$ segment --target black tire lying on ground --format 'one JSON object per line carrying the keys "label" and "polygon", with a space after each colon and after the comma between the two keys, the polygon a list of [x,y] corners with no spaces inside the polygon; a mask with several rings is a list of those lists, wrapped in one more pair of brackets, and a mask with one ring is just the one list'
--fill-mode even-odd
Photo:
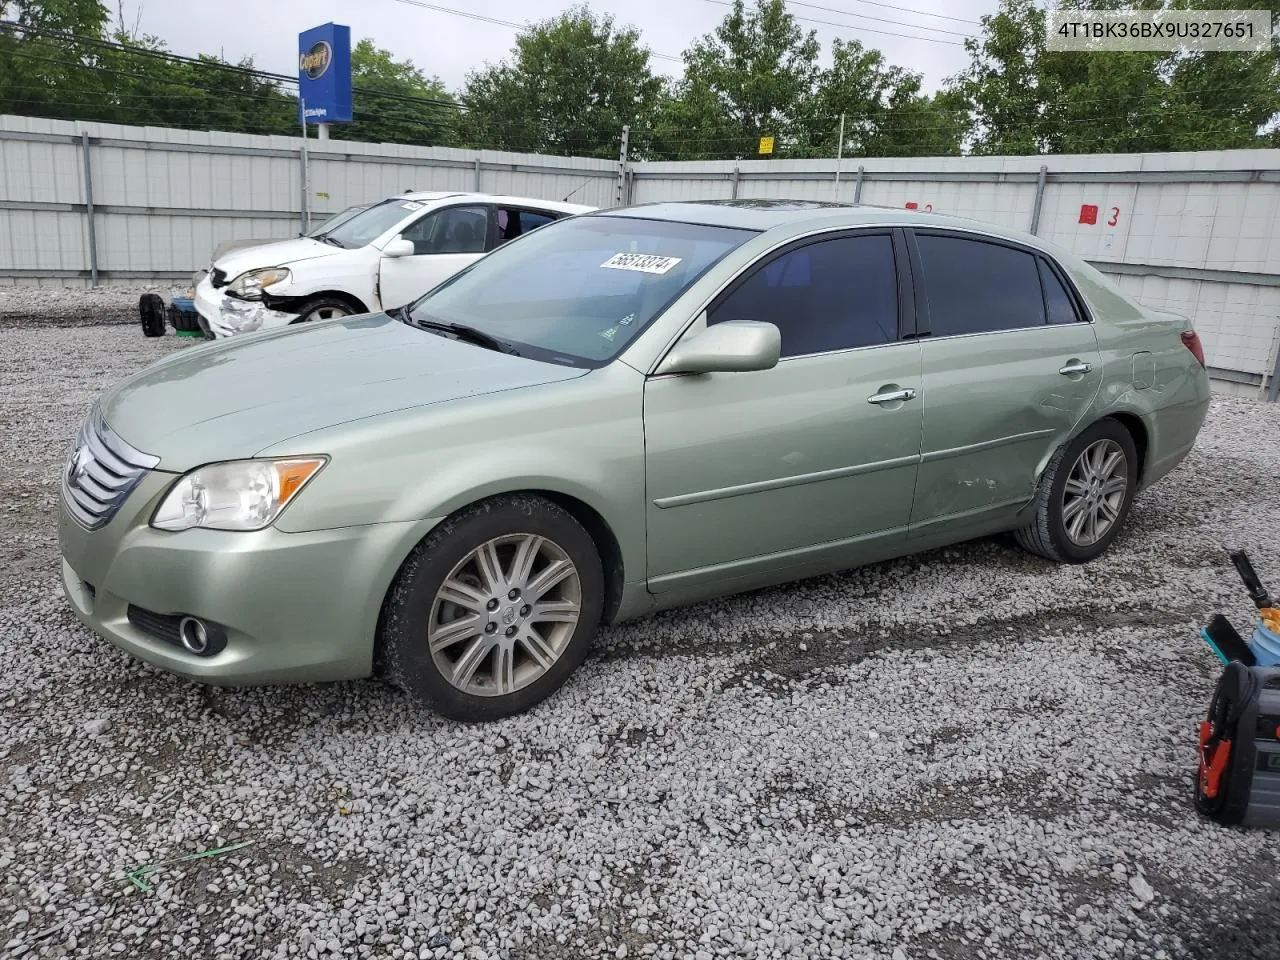
{"label": "black tire lying on ground", "polygon": [[166,331],[166,313],[163,298],[157,294],[149,293],[142,296],[139,302],[140,321],[144,335],[148,337],[159,337],[164,335]]}

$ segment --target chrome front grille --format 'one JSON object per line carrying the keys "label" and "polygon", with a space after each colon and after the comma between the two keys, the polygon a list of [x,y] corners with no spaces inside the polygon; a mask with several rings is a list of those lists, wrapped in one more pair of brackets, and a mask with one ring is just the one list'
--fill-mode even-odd
{"label": "chrome front grille", "polygon": [[121,439],[95,413],[81,427],[74,450],[63,474],[63,491],[68,510],[75,519],[90,530],[101,527],[111,519],[140,480],[159,463],[159,459],[137,450]]}

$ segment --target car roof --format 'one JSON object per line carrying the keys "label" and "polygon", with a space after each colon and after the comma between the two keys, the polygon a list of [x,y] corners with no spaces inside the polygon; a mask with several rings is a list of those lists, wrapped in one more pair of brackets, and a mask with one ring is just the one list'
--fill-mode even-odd
{"label": "car roof", "polygon": [[619,216],[787,233],[803,233],[811,229],[874,226],[928,226],[973,231],[1041,246],[1043,242],[1028,234],[982,221],[894,207],[811,200],[760,198],[658,202],[597,211],[594,216]]}
{"label": "car roof", "polygon": [[542,208],[564,213],[583,213],[595,211],[596,207],[553,200],[505,195],[498,195],[467,191],[409,191],[402,195],[387,199],[401,199],[422,202],[434,202],[447,199],[463,199],[491,203],[505,203]]}

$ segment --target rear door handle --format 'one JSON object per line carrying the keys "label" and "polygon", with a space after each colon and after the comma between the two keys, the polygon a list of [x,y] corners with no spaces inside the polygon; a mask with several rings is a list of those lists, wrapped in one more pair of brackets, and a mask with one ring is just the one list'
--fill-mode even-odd
{"label": "rear door handle", "polygon": [[1062,375],[1067,376],[1085,374],[1091,371],[1092,365],[1087,362],[1077,362],[1062,367],[1058,372]]}
{"label": "rear door handle", "polygon": [[909,388],[905,388],[897,390],[873,395],[867,398],[867,402],[871,404],[881,404],[911,400],[915,398],[916,394],[916,390]]}

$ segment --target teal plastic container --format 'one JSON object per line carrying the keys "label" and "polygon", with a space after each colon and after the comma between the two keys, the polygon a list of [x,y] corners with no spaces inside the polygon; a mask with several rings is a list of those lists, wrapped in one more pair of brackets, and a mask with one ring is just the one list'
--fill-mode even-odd
{"label": "teal plastic container", "polygon": [[1259,666],[1275,666],[1280,665],[1280,635],[1266,628],[1260,621],[1248,643],[1254,655]]}

